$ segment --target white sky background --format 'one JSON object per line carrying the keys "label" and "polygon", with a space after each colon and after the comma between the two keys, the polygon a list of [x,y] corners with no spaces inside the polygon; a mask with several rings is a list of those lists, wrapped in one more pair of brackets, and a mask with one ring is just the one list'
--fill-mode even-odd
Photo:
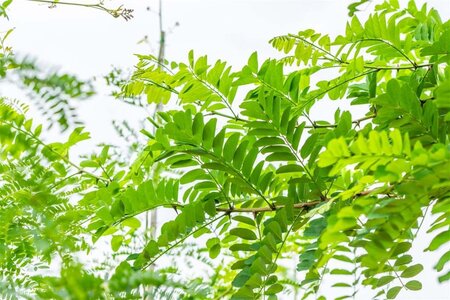
{"label": "white sky background", "polygon": [[[17,53],[30,55],[37,58],[40,63],[46,66],[55,66],[61,70],[79,75],[83,78],[89,78],[93,76],[100,78],[111,70],[112,66],[131,68],[136,61],[133,53],[151,53],[156,54],[158,46],[158,16],[146,10],[149,5],[154,12],[158,9],[156,0],[133,0],[105,1],[105,6],[114,8],[121,4],[135,10],[133,19],[127,22],[122,19],[115,19],[103,12],[91,9],[62,6],[51,9],[46,5],[29,2],[25,0],[15,0],[9,11],[10,22],[0,20],[0,32],[15,26],[14,32],[9,39],[9,43]],[[311,28],[323,33],[328,33],[334,36],[343,32],[345,28],[348,1],[329,0],[163,0],[164,6],[163,16],[165,28],[172,28],[176,21],[181,24],[167,35],[166,58],[175,61],[186,61],[188,51],[194,49],[197,56],[207,54],[211,59],[222,58],[238,68],[244,64],[251,53],[256,50],[261,58],[277,55],[267,41],[274,36]],[[99,95],[81,104],[79,112],[93,138],[92,142],[85,143],[80,151],[89,151],[89,146],[101,142],[114,142],[117,138],[110,121],[124,119],[135,123],[147,117],[142,111],[131,107],[107,96],[101,89]],[[420,252],[429,244],[429,237],[421,235],[415,242],[415,258],[425,266],[425,271],[418,277],[425,284],[421,292],[402,292],[397,299],[450,299],[450,284],[438,285],[436,273],[432,269],[439,256]],[[444,20],[450,18],[450,0],[436,0],[427,2],[437,8]],[[328,106],[320,113],[332,117],[335,107]],[[151,45],[136,44],[147,34]],[[330,299],[334,296],[331,290],[325,289],[325,293]],[[362,293],[357,299],[368,299]]]}

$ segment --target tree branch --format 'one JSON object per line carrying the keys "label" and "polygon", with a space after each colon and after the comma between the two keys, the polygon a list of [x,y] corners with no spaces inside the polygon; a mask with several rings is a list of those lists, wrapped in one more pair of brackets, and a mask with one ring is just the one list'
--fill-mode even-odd
{"label": "tree branch", "polygon": [[[285,205],[278,205],[273,207],[269,207],[247,208],[216,208],[217,211],[224,212],[228,214],[235,213],[253,213],[255,214],[263,212],[272,212],[280,209],[285,207]],[[310,208],[315,206],[321,203],[326,202],[317,200],[315,201],[294,204],[293,207],[295,209],[299,209]]]}

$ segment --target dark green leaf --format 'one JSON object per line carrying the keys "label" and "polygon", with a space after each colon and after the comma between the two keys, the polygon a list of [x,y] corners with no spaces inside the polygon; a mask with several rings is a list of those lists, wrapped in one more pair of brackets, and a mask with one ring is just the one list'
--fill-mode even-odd
{"label": "dark green leaf", "polygon": [[252,231],[248,229],[244,228],[234,228],[230,230],[230,234],[241,238],[247,240],[256,240],[257,238],[256,234]]}

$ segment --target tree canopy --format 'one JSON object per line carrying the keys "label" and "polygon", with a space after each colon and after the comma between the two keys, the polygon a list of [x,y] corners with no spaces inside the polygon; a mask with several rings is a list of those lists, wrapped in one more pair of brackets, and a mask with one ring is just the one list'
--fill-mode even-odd
{"label": "tree canopy", "polygon": [[[46,127],[37,124],[27,113],[27,102],[12,100],[2,91],[0,95],[0,295],[9,299],[132,299],[136,298],[233,299],[274,299],[283,294],[305,299],[313,296],[336,299],[357,298],[360,287],[372,288],[376,299],[393,299],[406,290],[421,290],[422,283],[414,278],[424,269],[421,262],[408,253],[420,230],[432,235],[431,244],[422,246],[426,256],[448,248],[450,237],[450,21],[443,21],[435,9],[410,1],[405,8],[395,0],[388,0],[377,5],[367,18],[359,18],[357,10],[362,1],[349,6],[349,18],[341,35],[334,37],[308,29],[274,38],[269,42],[282,55],[262,61],[253,52],[244,68],[234,69],[222,60],[213,62],[190,51],[186,63],[169,62],[150,55],[141,55],[131,78],[117,81],[112,72],[109,83],[120,88],[114,95],[123,101],[146,108],[163,103],[163,109],[149,116],[139,134],[124,133],[127,127],[120,127],[119,133],[131,136],[130,151],[121,151],[113,145],[105,145],[80,158],[71,157],[71,148],[90,137],[79,123],[70,102],[94,94],[91,84],[68,74],[47,74],[32,62],[17,59],[7,44],[8,32],[0,38],[0,80],[11,76],[33,95],[30,105],[39,105],[48,116],[48,122],[71,132],[64,142],[48,142],[45,138]],[[157,209],[174,211],[172,219],[163,223],[155,236],[150,235],[144,223],[144,214]],[[450,250],[435,258],[436,278],[442,283],[450,281]],[[333,121],[313,117],[315,111],[323,110],[330,101],[340,101],[342,108],[336,110]],[[110,245],[109,255],[97,263],[83,261],[97,246],[106,242]],[[335,295],[321,295],[320,286],[327,280],[334,280]],[[186,272],[187,268],[204,268],[206,276]],[[421,228],[425,217],[432,215],[433,221],[429,228]],[[4,1],[0,14],[5,16],[10,1]],[[55,263],[61,266],[56,273],[51,270]],[[171,262],[169,267],[159,263],[165,259]]]}

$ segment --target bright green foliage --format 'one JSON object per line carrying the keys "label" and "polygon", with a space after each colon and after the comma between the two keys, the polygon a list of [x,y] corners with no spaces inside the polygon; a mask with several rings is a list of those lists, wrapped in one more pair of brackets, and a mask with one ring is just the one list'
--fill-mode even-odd
{"label": "bright green foliage", "polygon": [[75,222],[82,220],[88,215],[76,209],[69,201],[70,195],[81,191],[94,183],[90,175],[84,173],[70,165],[67,154],[67,149],[79,141],[90,137],[78,129],[74,131],[67,142],[48,145],[43,143],[40,139],[41,126],[34,127],[31,120],[25,120],[24,116],[18,113],[1,99],[0,106],[0,140],[1,144],[0,155],[2,162],[0,166],[1,195],[0,210],[0,268],[1,272],[0,283],[2,292],[13,295],[21,295],[22,289],[35,287],[37,283],[29,272],[33,268],[39,269],[46,268],[57,252],[62,258],[69,253],[83,248],[80,235],[82,231],[81,227],[71,225]]}
{"label": "bright green foliage", "polygon": [[[69,160],[70,147],[89,137],[80,129],[75,129],[67,142],[45,145],[39,137],[40,130],[3,102],[0,134],[2,165],[1,174],[2,236],[5,241],[0,258],[0,266],[7,276],[5,282],[17,277],[30,279],[17,285],[46,298],[52,290],[63,298],[65,294],[78,299],[101,298],[138,298],[142,287],[160,290],[159,298],[165,295],[181,298],[276,299],[278,294],[301,287],[301,299],[320,294],[320,285],[326,280],[333,281],[335,289],[345,288],[345,292],[333,297],[344,299],[354,297],[361,286],[372,288],[378,297],[394,299],[405,290],[420,290],[423,284],[415,278],[424,268],[409,252],[426,215],[432,214],[435,220],[428,230],[433,239],[424,252],[448,248],[450,209],[450,22],[443,23],[436,10],[417,6],[412,0],[404,9],[394,0],[383,2],[364,22],[354,15],[362,1],[349,7],[351,16],[344,34],[334,38],[308,30],[273,38],[270,43],[286,57],[259,61],[256,51],[241,70],[235,72],[222,61],[209,63],[206,56],[196,57],[190,52],[187,63],[160,63],[152,56],[141,56],[131,80],[122,86],[121,96],[131,100],[144,96],[148,103],[171,103],[173,109],[162,111],[149,121],[155,130],[141,130],[146,139],[132,163],[114,154],[108,146],[77,164]],[[155,268],[160,260],[169,257],[183,245],[188,245],[191,237],[203,237],[198,241],[216,268],[206,285],[198,278],[188,281],[171,276],[167,270]],[[96,243],[108,241],[112,250],[122,262],[112,266],[116,272],[101,286],[99,277],[75,264],[69,252],[88,247],[87,235]],[[27,277],[27,272],[17,274],[11,266],[21,261],[24,267],[33,266],[33,257],[49,262],[56,252],[65,258],[60,277]],[[159,207],[173,209],[177,214],[164,224],[155,237],[142,233],[142,214]],[[331,100],[350,104],[350,111],[336,110],[333,121],[312,117]],[[449,250],[435,260],[439,282],[449,281],[448,265],[450,255]],[[301,282],[291,280],[293,258],[297,269]],[[69,276],[78,276],[83,279],[74,284]],[[24,224],[9,211],[24,216]],[[19,239],[10,228],[22,232]],[[73,201],[68,201],[70,195],[79,196]]]}
{"label": "bright green foliage", "polygon": [[12,0],[6,0],[2,1],[2,2],[0,6],[0,17],[7,17],[6,10],[8,6],[12,3]]}
{"label": "bright green foliage", "polygon": [[[8,95],[4,94],[4,90],[8,90],[12,83],[16,85],[24,92],[34,105],[46,119],[48,130],[55,124],[59,125],[61,131],[65,131],[74,126],[80,126],[82,123],[77,115],[76,106],[72,101],[77,100],[85,100],[95,93],[91,82],[87,81],[82,81],[73,75],[52,71],[48,71],[40,67],[32,60],[28,58],[21,59],[16,57],[7,45],[7,37],[14,33],[11,28],[3,37],[0,37],[0,86],[2,91],[0,97],[7,97]],[[0,7],[0,16],[2,15]]]}

